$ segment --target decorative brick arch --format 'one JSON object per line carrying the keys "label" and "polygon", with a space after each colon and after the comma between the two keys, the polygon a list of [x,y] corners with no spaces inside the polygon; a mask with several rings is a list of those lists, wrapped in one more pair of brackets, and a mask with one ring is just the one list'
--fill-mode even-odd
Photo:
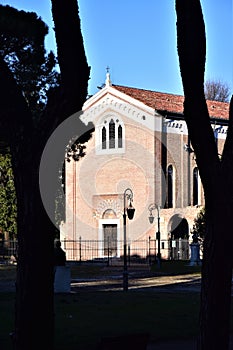
{"label": "decorative brick arch", "polygon": [[174,214],[170,219],[168,225],[168,231],[170,234],[172,239],[187,238],[188,238],[189,234],[189,225],[187,219],[183,217],[179,214]]}
{"label": "decorative brick arch", "polygon": [[117,216],[114,210],[110,209],[109,209],[105,210],[105,211],[102,216],[103,219],[116,219],[117,217]]}
{"label": "decorative brick arch", "polygon": [[97,217],[102,218],[103,218],[105,213],[110,213],[111,210],[113,212],[115,216],[114,218],[120,218],[122,214],[122,209],[120,205],[119,200],[117,195],[114,195],[115,198],[103,199],[104,196],[98,196],[100,197],[97,204],[96,211]]}

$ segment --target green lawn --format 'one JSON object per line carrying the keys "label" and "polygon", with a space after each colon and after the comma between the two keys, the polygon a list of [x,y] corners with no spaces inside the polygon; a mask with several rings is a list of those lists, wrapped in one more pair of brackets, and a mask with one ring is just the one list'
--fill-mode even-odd
{"label": "green lawn", "polygon": [[[76,294],[60,295],[55,295],[55,350],[88,350],[95,349],[96,345],[101,337],[134,333],[150,332],[151,340],[173,338],[188,337],[196,334],[197,330],[199,302],[199,298],[197,294],[176,294],[164,293],[158,294],[154,292],[134,292],[128,291],[127,293],[121,292],[81,292]],[[12,349],[9,335],[13,328],[14,293],[1,293],[0,304],[0,348],[6,350]]]}
{"label": "green lawn", "polygon": [[192,274],[201,273],[201,267],[200,265],[196,266],[191,266],[189,265],[189,261],[177,260],[165,260],[167,261],[162,261],[160,270],[159,268],[158,270],[158,265],[156,264],[151,266],[151,271],[163,274],[179,275],[180,274],[187,274],[194,273]]}
{"label": "green lawn", "polygon": [[199,298],[198,294],[180,294],[148,292],[134,292],[128,291],[127,293],[121,292],[100,292],[82,293],[74,295],[61,296],[57,295],[55,299],[56,328],[55,350],[62,350],[65,348],[68,350],[83,349],[88,350],[94,349],[101,337],[137,333],[149,332],[151,336],[151,340],[187,337],[197,334],[198,326]]}
{"label": "green lawn", "polygon": [[[98,342],[102,337],[107,336],[122,335],[132,333],[150,333],[151,342],[161,339],[184,338],[196,335],[198,331],[199,297],[199,293],[159,293],[154,290],[143,291],[133,290],[126,292],[120,291],[108,292],[104,291],[94,292],[85,292],[83,288],[79,293],[61,294],[56,294],[54,302],[55,318],[55,350],[95,350]],[[14,303],[15,293],[2,293],[0,295],[0,349],[8,350],[12,349],[11,343],[9,335],[13,328]],[[117,270],[100,266],[92,265],[86,266],[81,264],[71,267],[72,278],[81,277],[101,276],[110,274]],[[164,262],[159,273],[166,274],[189,273],[191,272],[196,273],[200,271],[200,267],[189,267],[186,262]],[[15,278],[15,266],[8,266],[0,269],[0,279],[5,281]],[[158,273],[156,265],[151,269]]]}
{"label": "green lawn", "polygon": [[0,265],[0,281],[10,281],[15,280],[16,276],[16,266],[14,265]]}

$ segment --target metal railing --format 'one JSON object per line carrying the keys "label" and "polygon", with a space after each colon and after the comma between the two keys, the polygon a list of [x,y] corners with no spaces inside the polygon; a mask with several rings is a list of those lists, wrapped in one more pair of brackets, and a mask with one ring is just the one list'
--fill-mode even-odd
{"label": "metal railing", "polygon": [[[105,241],[101,240],[85,240],[80,237],[78,240],[67,240],[61,241],[62,246],[66,253],[67,260],[76,261],[90,261],[94,262],[99,261],[105,261],[111,264],[120,264],[123,262],[124,246],[123,240],[109,240]],[[127,243],[127,254],[128,264],[133,263],[145,263],[152,264],[156,259],[158,248],[158,241],[150,238],[147,240],[136,240]],[[176,240],[161,240],[160,244],[161,258],[169,260],[190,260],[190,251],[189,240],[185,239],[178,239]]]}
{"label": "metal railing", "polygon": [[[103,261],[110,265],[123,265],[124,245],[123,240],[85,240],[80,237],[78,240],[67,240],[61,241],[62,247],[65,251],[67,261],[92,262],[101,262]],[[136,240],[127,243],[127,256],[128,264],[151,264],[155,262],[158,250],[158,241],[150,238],[147,240]],[[162,259],[173,260],[190,260],[190,242],[186,239],[178,239],[176,240],[161,240],[160,250]],[[0,240],[0,262],[5,263],[12,263],[16,261],[17,253],[17,247],[18,245],[17,240]]]}
{"label": "metal railing", "polygon": [[12,262],[12,263],[16,262],[17,252],[18,243],[17,240],[0,240],[0,262],[3,263],[7,263]]}

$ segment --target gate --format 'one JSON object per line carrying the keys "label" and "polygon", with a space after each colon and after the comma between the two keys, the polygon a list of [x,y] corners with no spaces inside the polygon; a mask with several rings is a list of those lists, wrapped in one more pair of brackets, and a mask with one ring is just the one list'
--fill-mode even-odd
{"label": "gate", "polygon": [[171,239],[170,242],[170,259],[175,260],[187,260],[190,258],[190,254],[189,249],[190,251],[189,245],[189,241],[190,240],[178,238],[180,239]]}

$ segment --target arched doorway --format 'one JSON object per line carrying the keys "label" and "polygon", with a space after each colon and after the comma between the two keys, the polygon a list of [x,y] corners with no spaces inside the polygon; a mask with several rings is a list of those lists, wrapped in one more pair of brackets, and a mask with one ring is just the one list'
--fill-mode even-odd
{"label": "arched doorway", "polygon": [[189,235],[189,227],[188,223],[186,219],[181,217],[179,214],[175,214],[170,220],[170,227],[169,231],[171,234],[171,238],[174,239],[179,239],[179,238],[183,239],[187,239]]}
{"label": "arched doorway", "polygon": [[170,243],[170,258],[178,260],[179,259],[184,260],[188,260],[189,258],[189,226],[187,220],[183,217],[182,217],[178,214],[176,214],[171,217],[169,221],[168,228]]}

